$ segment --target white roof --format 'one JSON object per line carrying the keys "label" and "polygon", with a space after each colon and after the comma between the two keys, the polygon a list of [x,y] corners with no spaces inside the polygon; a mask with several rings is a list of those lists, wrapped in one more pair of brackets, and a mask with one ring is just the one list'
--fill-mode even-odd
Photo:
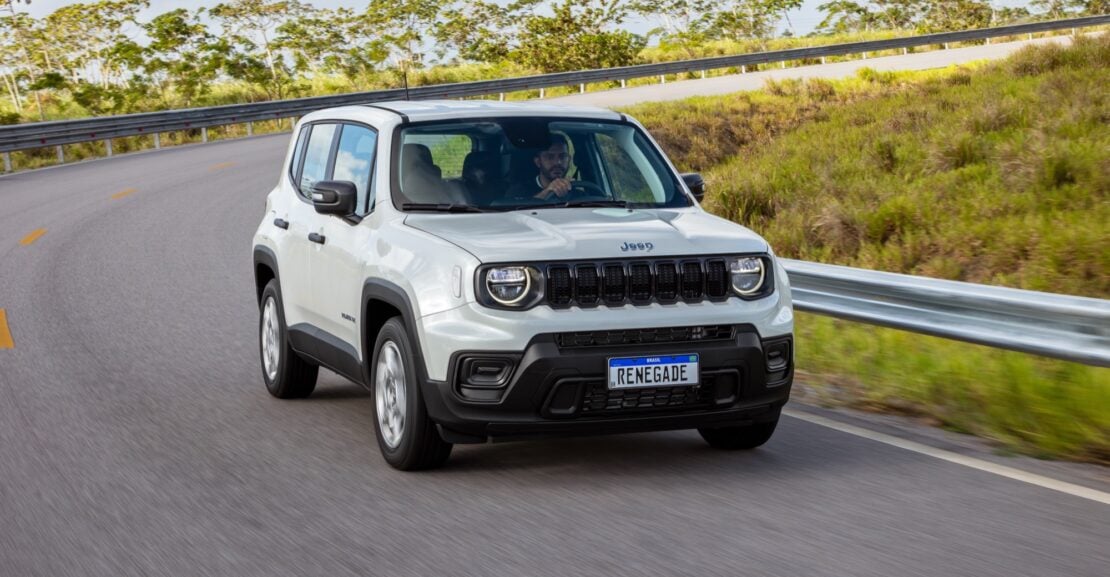
{"label": "white roof", "polygon": [[444,119],[516,116],[567,116],[614,120],[619,120],[621,115],[610,110],[594,107],[553,105],[535,101],[505,102],[489,100],[423,100],[421,101],[398,101],[378,102],[368,105],[377,108],[385,108],[406,116],[412,121],[440,120]]}

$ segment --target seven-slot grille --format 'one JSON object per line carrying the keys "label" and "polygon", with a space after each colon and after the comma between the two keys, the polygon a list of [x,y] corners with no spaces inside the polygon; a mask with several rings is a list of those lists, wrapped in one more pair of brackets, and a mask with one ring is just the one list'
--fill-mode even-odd
{"label": "seven-slot grille", "polygon": [[639,304],[661,302],[714,300],[726,298],[729,294],[729,278],[724,257],[694,260],[674,260],[554,264],[546,268],[547,285],[546,298],[548,304],[558,307],[576,304],[580,306]]}

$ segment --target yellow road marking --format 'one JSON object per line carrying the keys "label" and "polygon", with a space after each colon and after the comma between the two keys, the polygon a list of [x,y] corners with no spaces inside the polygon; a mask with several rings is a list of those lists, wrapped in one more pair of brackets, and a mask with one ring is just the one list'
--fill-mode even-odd
{"label": "yellow road marking", "polygon": [[14,342],[8,328],[5,309],[0,308],[0,349],[9,349],[14,348]]}
{"label": "yellow road marking", "polygon": [[22,246],[26,246],[31,244],[46,233],[46,229],[37,229],[22,239],[19,244]]}
{"label": "yellow road marking", "polygon": [[210,167],[210,171],[220,170],[221,169],[230,167],[236,164],[233,162],[223,162]]}
{"label": "yellow road marking", "polygon": [[121,199],[134,193],[138,191],[137,189],[133,188],[128,188],[124,190],[112,195],[110,199],[116,200]]}

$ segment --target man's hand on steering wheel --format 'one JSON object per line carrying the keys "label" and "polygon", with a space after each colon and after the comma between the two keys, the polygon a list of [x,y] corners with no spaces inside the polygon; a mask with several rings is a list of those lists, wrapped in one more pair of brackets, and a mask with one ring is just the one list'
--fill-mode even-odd
{"label": "man's hand on steering wheel", "polygon": [[572,187],[572,182],[564,178],[558,178],[553,180],[542,190],[535,196],[540,199],[549,199],[553,195],[559,198],[564,198],[570,191]]}
{"label": "man's hand on steering wheel", "polygon": [[554,196],[559,199],[568,199],[569,196],[589,196],[593,194],[600,196],[606,196],[602,188],[592,182],[579,180],[572,181],[564,178],[560,178],[551,181],[546,188],[536,195],[536,198],[546,200]]}

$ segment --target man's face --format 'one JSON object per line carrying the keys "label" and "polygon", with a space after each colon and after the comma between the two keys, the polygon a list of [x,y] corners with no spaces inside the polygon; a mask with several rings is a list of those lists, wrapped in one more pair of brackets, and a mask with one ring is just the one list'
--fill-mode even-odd
{"label": "man's face", "polygon": [[551,145],[548,149],[541,151],[534,159],[535,164],[539,168],[540,174],[546,181],[550,181],[565,177],[569,168],[570,158],[566,144],[562,143],[556,143]]}

